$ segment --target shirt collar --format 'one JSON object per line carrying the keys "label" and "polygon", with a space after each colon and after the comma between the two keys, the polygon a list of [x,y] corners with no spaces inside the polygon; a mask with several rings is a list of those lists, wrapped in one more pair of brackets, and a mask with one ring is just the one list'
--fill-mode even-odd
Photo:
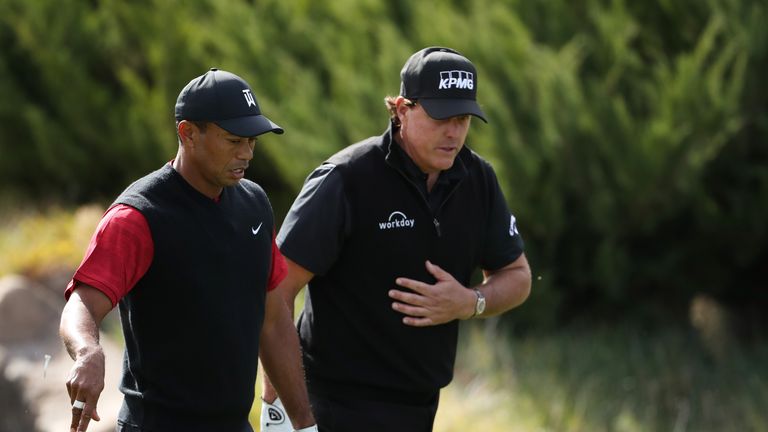
{"label": "shirt collar", "polygon": [[[425,182],[427,174],[423,173],[420,169],[394,138],[394,134],[397,133],[399,128],[390,121],[390,125],[384,135],[384,141],[388,151],[386,157],[387,163],[402,172],[411,180],[419,182]],[[448,184],[461,179],[467,175],[467,170],[463,160],[462,155],[468,150],[465,145],[454,160],[454,164],[447,170],[441,171],[438,177],[437,185]]]}

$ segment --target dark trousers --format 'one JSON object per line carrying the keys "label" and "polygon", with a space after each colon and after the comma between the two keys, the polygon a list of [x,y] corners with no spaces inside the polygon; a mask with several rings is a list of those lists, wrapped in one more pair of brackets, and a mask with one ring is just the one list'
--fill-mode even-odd
{"label": "dark trousers", "polygon": [[175,432],[179,431],[190,432],[253,432],[253,428],[249,424],[246,412],[241,418],[219,417],[214,418],[210,416],[198,415],[193,412],[173,412],[167,408],[158,406],[139,399],[125,396],[118,418],[116,432]]}
{"label": "dark trousers", "polygon": [[355,399],[331,398],[320,396],[310,393],[310,400],[320,432],[431,432],[439,401],[439,393],[428,403],[415,405],[398,403]]}
{"label": "dark trousers", "polygon": [[[136,426],[125,423],[119,420],[116,428],[116,432],[153,432],[153,430],[149,430]],[[249,426],[244,426],[241,432],[253,432],[253,429]],[[171,430],[167,432],[172,432]]]}

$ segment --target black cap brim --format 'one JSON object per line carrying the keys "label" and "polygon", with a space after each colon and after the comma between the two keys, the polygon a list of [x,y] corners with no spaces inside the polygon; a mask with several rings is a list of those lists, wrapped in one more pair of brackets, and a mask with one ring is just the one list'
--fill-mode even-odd
{"label": "black cap brim", "polygon": [[487,123],[484,113],[479,106],[476,101],[469,99],[455,99],[433,98],[422,98],[417,100],[423,107],[429,116],[435,119],[441,120],[456,116],[469,115],[475,116]]}
{"label": "black cap brim", "polygon": [[283,134],[284,130],[266,117],[262,115],[248,116],[224,120],[216,121],[214,123],[232,134],[243,137],[251,137],[260,135],[268,132],[272,132],[278,134]]}

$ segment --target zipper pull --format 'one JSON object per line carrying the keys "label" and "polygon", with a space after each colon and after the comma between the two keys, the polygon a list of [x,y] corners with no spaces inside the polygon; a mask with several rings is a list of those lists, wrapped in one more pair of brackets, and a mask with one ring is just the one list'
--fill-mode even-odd
{"label": "zipper pull", "polygon": [[433,220],[433,223],[436,229],[437,235],[439,237],[441,237],[440,223],[439,222],[435,217]]}

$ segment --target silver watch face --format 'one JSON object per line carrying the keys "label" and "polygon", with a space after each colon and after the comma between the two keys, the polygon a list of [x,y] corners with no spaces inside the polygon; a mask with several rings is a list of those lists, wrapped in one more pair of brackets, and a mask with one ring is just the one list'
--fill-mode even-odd
{"label": "silver watch face", "polygon": [[476,315],[481,315],[484,311],[486,306],[486,302],[484,296],[478,292],[478,298],[476,304]]}

